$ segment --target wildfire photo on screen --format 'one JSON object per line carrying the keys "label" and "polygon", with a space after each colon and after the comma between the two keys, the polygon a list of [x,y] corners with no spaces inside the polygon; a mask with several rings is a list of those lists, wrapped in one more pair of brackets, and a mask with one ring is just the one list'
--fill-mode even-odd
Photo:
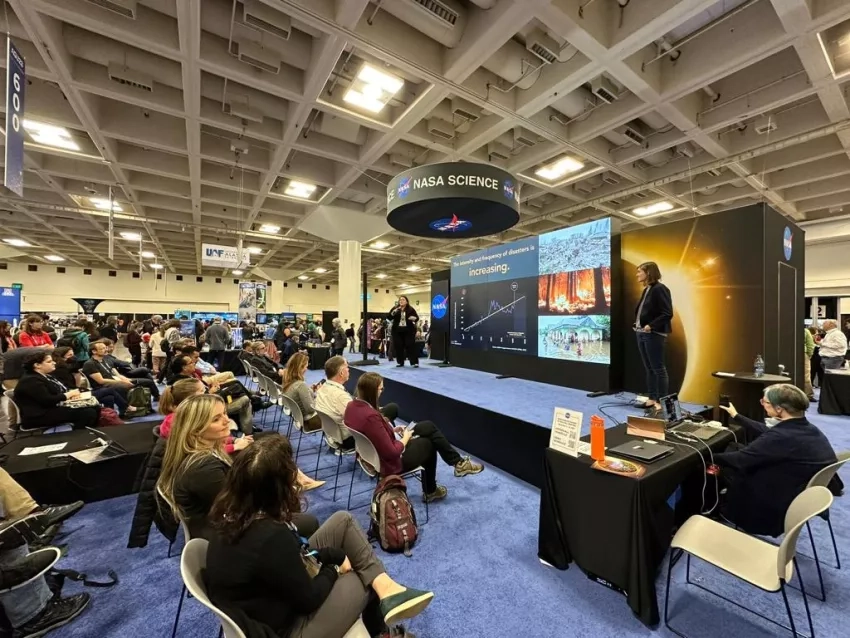
{"label": "wildfire photo on screen", "polygon": [[540,275],[538,282],[538,312],[542,315],[552,314],[565,315],[605,314],[610,312],[611,292],[611,273],[608,267]]}

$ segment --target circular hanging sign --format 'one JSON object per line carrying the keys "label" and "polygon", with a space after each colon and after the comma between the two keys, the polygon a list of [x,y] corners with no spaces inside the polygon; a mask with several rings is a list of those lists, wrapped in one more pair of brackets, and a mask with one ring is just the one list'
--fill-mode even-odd
{"label": "circular hanging sign", "polygon": [[454,162],[421,166],[402,172],[390,181],[387,188],[387,222],[395,229],[410,235],[433,238],[464,238],[485,236],[501,232],[514,226],[519,220],[519,183],[510,173],[489,164]]}

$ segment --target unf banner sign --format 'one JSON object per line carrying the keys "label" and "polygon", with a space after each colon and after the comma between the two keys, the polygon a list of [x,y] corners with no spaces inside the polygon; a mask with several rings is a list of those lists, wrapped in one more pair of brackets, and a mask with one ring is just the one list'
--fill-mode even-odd
{"label": "unf banner sign", "polygon": [[243,249],[240,257],[237,246],[230,246],[207,244],[202,244],[202,264],[206,266],[228,268],[235,268],[244,267],[250,265],[250,254],[247,249]]}

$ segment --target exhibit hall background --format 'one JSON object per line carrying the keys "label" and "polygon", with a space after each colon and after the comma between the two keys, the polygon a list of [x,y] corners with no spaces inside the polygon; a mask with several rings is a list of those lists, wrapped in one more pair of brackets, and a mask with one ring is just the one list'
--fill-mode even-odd
{"label": "exhibit hall background", "polygon": [[[622,328],[624,340],[624,390],[646,392],[645,372],[638,351],[632,327],[642,289],[635,277],[636,266],[646,261],[658,262],[663,281],[671,290],[674,308],[672,332],[668,338],[667,361],[671,391],[678,391],[683,401],[714,405],[721,389],[721,381],[711,376],[713,371],[752,371],[756,354],[764,355],[767,373],[778,373],[777,366],[782,362],[797,383],[802,381],[804,270],[804,231],[768,206],[760,204],[660,225],[622,234],[622,255],[624,274]],[[786,227],[790,238],[790,250],[786,259],[785,242]]]}

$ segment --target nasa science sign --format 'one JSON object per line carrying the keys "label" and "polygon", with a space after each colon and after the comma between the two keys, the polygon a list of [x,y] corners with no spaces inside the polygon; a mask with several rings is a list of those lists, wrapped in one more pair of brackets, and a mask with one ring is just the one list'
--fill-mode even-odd
{"label": "nasa science sign", "polygon": [[421,166],[402,172],[390,181],[387,188],[387,222],[394,228],[407,234],[424,237],[457,239],[484,236],[504,231],[515,225],[519,219],[519,183],[513,175],[495,166],[476,163],[453,162]]}
{"label": "nasa science sign", "polygon": [[250,254],[247,249],[243,249],[241,257],[236,246],[228,246],[208,244],[204,243],[202,246],[202,265],[206,266],[226,268],[235,268],[244,267],[250,265]]}

